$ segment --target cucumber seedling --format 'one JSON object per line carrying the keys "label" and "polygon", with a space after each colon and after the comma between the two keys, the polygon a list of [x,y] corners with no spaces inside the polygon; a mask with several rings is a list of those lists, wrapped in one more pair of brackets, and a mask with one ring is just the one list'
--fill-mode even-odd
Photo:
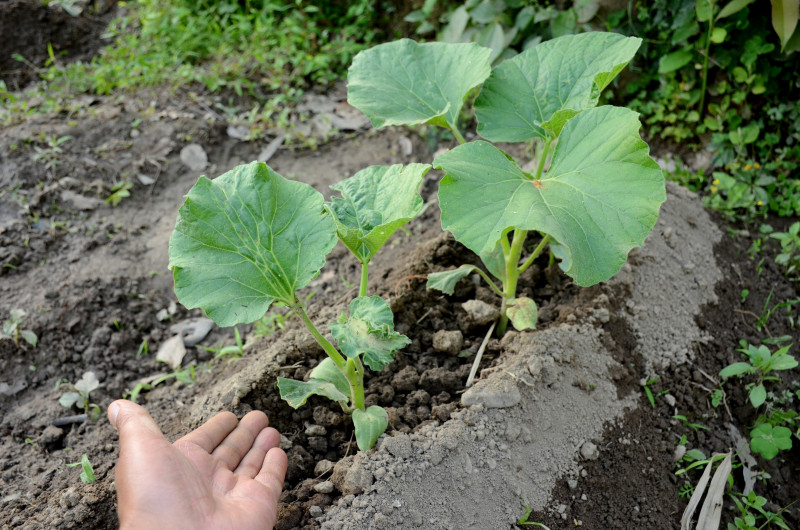
{"label": "cucumber seedling", "polygon": [[[517,330],[535,328],[539,310],[532,299],[516,296],[518,278],[548,246],[564,271],[581,287],[607,280],[620,270],[632,248],[641,245],[653,227],[666,196],[662,171],[649,155],[648,145],[640,138],[638,114],[623,107],[597,106],[600,93],[629,62],[642,42],[637,38],[599,32],[565,36],[545,42],[490,68],[490,50],[474,44],[418,43],[407,39],[383,44],[358,53],[348,73],[348,102],[366,113],[374,126],[430,124],[450,130],[460,145],[434,159],[433,166],[446,172],[438,191],[442,227],[479,256],[489,273],[471,265],[429,275],[428,287],[452,294],[456,281],[477,271],[502,300],[499,334],[505,333],[509,317]],[[532,142],[539,146],[534,172],[524,171],[515,160],[490,142]],[[457,125],[464,100],[477,86],[482,85],[474,105],[478,134],[486,140],[466,142]],[[532,232],[540,234],[538,244],[529,256],[523,256],[525,238]],[[500,281],[499,287],[488,274]]]}
{"label": "cucumber seedling", "polygon": [[[328,356],[311,371],[306,382],[279,377],[277,383],[282,397],[294,409],[304,404],[311,395],[321,395],[335,401],[352,417],[359,449],[370,449],[388,426],[388,413],[379,406],[365,407],[364,384],[365,364],[374,370],[380,370],[392,362],[395,353],[411,341],[394,330],[393,314],[387,302],[378,296],[367,296],[368,265],[373,256],[397,229],[419,213],[423,205],[417,191],[430,166],[418,164],[368,168],[332,187],[343,195],[325,205],[323,196],[309,185],[285,179],[263,163],[255,162],[237,167],[213,180],[201,177],[189,193],[179,212],[177,224],[170,240],[169,254],[177,298],[188,308],[201,307],[220,327],[253,322],[263,317],[273,302],[280,302],[302,321]],[[343,314],[328,326],[338,348],[319,331],[308,315],[306,305],[297,293],[318,275],[338,237],[363,264],[358,296],[349,303],[349,314]]]}

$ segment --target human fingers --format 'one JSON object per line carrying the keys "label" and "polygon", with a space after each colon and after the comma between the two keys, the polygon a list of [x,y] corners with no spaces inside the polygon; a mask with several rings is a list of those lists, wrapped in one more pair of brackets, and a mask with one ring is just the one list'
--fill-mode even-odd
{"label": "human fingers", "polygon": [[261,469],[254,479],[266,486],[270,493],[270,499],[272,503],[277,503],[280,497],[288,465],[286,453],[278,447],[274,447],[267,452]]}
{"label": "human fingers", "polygon": [[245,415],[233,431],[213,450],[212,455],[223,463],[227,469],[233,471],[252,448],[257,437],[261,431],[267,428],[268,424],[268,418],[262,411],[252,411]]}
{"label": "human fingers", "polygon": [[163,438],[161,431],[147,411],[142,407],[128,400],[116,400],[110,404],[107,410],[107,415],[110,422],[119,432],[120,444],[125,445],[130,439],[145,437],[150,438],[154,437]]}
{"label": "human fingers", "polygon": [[228,411],[219,413],[198,428],[187,435],[176,441],[176,445],[181,446],[186,443],[193,444],[201,448],[210,454],[237,426],[238,420],[234,414]]}
{"label": "human fingers", "polygon": [[234,472],[235,475],[245,476],[252,479],[260,472],[268,451],[280,445],[280,434],[273,428],[268,428],[261,431],[256,438],[251,448],[243,458]]}

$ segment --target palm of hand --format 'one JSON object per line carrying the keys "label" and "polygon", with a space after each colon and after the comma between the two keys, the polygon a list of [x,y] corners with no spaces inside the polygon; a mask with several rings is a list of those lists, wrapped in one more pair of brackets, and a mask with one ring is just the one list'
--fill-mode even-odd
{"label": "palm of hand", "polygon": [[224,529],[271,528],[276,518],[277,504],[286,470],[286,455],[278,448],[280,437],[275,429],[267,428],[267,418],[262,412],[251,412],[239,422],[232,413],[221,413],[196,430],[170,445],[147,415],[150,425],[130,425],[136,428],[134,443],[128,443],[125,422],[139,424],[143,418],[132,419],[121,415],[116,425],[120,432],[121,452],[116,474],[119,497],[119,513],[122,528],[205,528]]}

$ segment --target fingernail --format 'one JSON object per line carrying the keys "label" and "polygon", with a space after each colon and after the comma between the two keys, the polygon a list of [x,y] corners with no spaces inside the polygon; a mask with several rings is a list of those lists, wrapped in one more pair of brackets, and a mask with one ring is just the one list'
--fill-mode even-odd
{"label": "fingernail", "polygon": [[115,402],[109,406],[108,413],[110,422],[116,429],[117,419],[120,409],[120,405]]}

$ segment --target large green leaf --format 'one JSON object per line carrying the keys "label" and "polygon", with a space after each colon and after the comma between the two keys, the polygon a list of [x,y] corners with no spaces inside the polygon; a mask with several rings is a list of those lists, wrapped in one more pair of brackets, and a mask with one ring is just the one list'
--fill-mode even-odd
{"label": "large green leaf", "polygon": [[295,291],[305,286],[319,273],[327,255],[336,243],[336,226],[330,216],[324,214],[322,195],[306,184],[287,180],[262,163],[255,162],[237,167],[213,180],[201,177],[188,194],[185,202],[179,211],[177,224],[169,244],[170,267],[174,272],[175,291],[181,303],[188,308],[202,307],[210,317],[221,326],[252,322],[262,317],[273,301],[293,302]]}
{"label": "large green leaf", "polygon": [[419,124],[438,118],[455,127],[463,101],[469,91],[484,81],[490,74],[489,58],[491,51],[476,44],[431,43],[419,44],[407,38],[379,45],[359,53],[354,59],[348,73],[348,102],[366,114],[374,126]]}
{"label": "large green leaf", "polygon": [[369,407],[364,411],[356,408],[353,412],[352,417],[355,429],[355,433],[357,444],[360,450],[366,451],[370,449],[374,446],[381,434],[383,434],[388,426],[388,414],[383,408],[374,405]]}
{"label": "large green leaf", "polygon": [[328,324],[332,335],[337,342],[340,349],[349,359],[363,354],[364,363],[374,370],[380,370],[393,360],[395,352],[411,342],[406,336],[394,331],[393,314],[387,302],[378,296],[356,298],[349,303],[350,317],[342,313],[337,322]]}
{"label": "large green leaf", "polygon": [[624,108],[605,106],[584,111],[566,124],[556,147],[550,169],[536,185],[507,155],[489,143],[478,141],[459,146],[435,159],[434,166],[444,169],[447,174],[440,183],[439,194],[443,228],[452,232],[456,239],[480,255],[495,249],[501,235],[510,228],[539,231],[554,237],[569,253],[569,266],[566,272],[580,285],[584,286],[607,280],[621,268],[630,249],[642,244],[656,222],[660,205],[665,199],[664,178],[658,166],[649,156],[647,144],[639,137],[639,122],[637,113]]}
{"label": "large green leaf", "polygon": [[313,395],[318,395],[329,398],[333,401],[347,403],[349,399],[347,395],[343,393],[331,382],[316,379],[312,379],[306,382],[279,377],[278,376],[277,381],[281,397],[292,407],[296,409],[305,404],[308,398]]}
{"label": "large green leaf", "polygon": [[785,51],[788,43],[794,32],[800,19],[800,0],[771,0],[772,4],[772,24],[781,42],[781,50]]}
{"label": "large green leaf", "polygon": [[333,197],[328,205],[328,210],[336,220],[339,238],[362,262],[368,262],[396,230],[420,213],[423,206],[423,200],[418,192],[423,177],[431,168],[426,164],[410,164],[406,166],[398,164],[391,166],[371,166],[360,171],[353,176],[330,187],[342,193],[342,197]]}
{"label": "large green leaf", "polygon": [[600,93],[633,57],[641,44],[641,39],[609,33],[596,32],[565,36],[547,41],[521,53],[497,66],[484,84],[475,106],[479,134],[490,141],[517,142],[536,138],[557,137],[565,122],[578,113],[597,104]]}

